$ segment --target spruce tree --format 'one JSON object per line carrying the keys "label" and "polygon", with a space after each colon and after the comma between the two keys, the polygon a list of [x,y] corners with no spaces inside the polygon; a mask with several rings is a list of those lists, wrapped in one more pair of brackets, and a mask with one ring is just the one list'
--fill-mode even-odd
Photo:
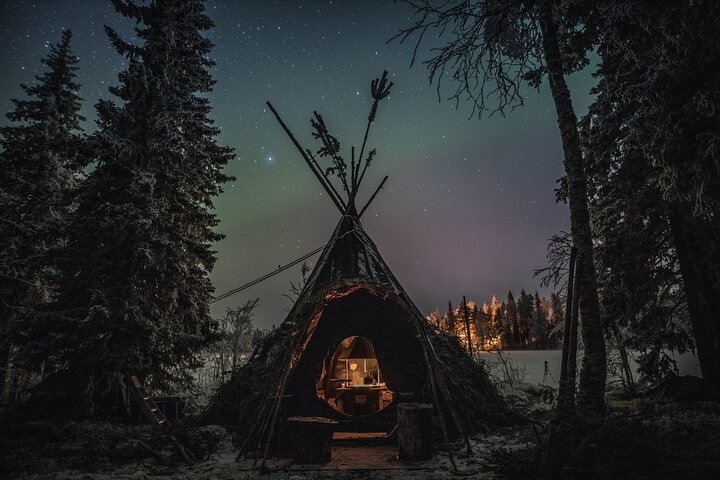
{"label": "spruce tree", "polygon": [[536,348],[547,349],[548,347],[548,308],[547,301],[543,297],[542,300],[536,290],[534,298],[534,309],[532,321],[530,329],[530,336],[532,345]]}
{"label": "spruce tree", "polygon": [[[0,390],[8,376],[6,370],[11,357],[14,365],[22,364],[24,352],[19,350],[34,340],[33,311],[49,298],[53,272],[51,254],[62,238],[61,226],[68,208],[68,193],[76,186],[76,176],[79,172],[80,122],[85,119],[80,115],[81,99],[78,94],[79,86],[75,81],[78,59],[70,50],[71,31],[65,30],[58,44],[50,46],[50,52],[42,62],[48,69],[31,84],[21,85],[28,99],[13,99],[15,109],[6,115],[11,124],[0,128],[0,172],[0,296]],[[5,389],[5,400],[13,394]]]}
{"label": "spruce tree", "polygon": [[117,11],[136,22],[139,45],[126,42],[113,29],[105,28],[112,44],[128,60],[128,68],[119,75],[120,85],[109,90],[120,100],[119,105],[105,99],[97,104],[99,132],[91,140],[97,166],[80,190],[65,257],[63,280],[52,320],[60,331],[69,332],[54,346],[69,374],[78,379],[77,386],[115,403],[108,395],[129,372],[163,389],[191,382],[188,371],[200,364],[198,354],[216,339],[216,323],[208,313],[213,288],[208,276],[216,260],[212,244],[223,237],[212,229],[219,223],[212,210],[214,197],[221,192],[221,184],[231,179],[221,172],[233,155],[232,149],[217,145],[215,138],[219,131],[209,117],[211,108],[206,95],[215,83],[208,70],[215,64],[208,57],[213,44],[201,34],[213,27],[201,0],[160,0],[141,6],[128,1],[114,0]]}
{"label": "spruce tree", "polygon": [[453,336],[457,336],[457,320],[455,310],[452,305],[451,301],[448,301],[448,309],[446,313],[445,319],[446,331],[447,334]]}
{"label": "spruce tree", "polygon": [[519,326],[520,346],[522,348],[528,347],[530,342],[530,332],[533,314],[533,298],[522,289],[517,301],[518,321]]}
{"label": "spruce tree", "polygon": [[[606,323],[619,345],[625,344],[640,352],[641,372],[646,378],[660,380],[673,364],[664,349],[682,351],[688,348],[688,322],[694,334],[703,378],[720,385],[720,241],[720,192],[718,141],[720,133],[716,103],[720,75],[718,42],[707,41],[715,35],[720,7],[713,1],[675,2],[671,8],[651,3],[624,4],[605,2],[597,13],[603,34],[598,51],[602,59],[598,73],[597,98],[581,125],[595,189],[591,206],[599,244],[598,257],[603,264],[604,311]],[[618,327],[627,328],[628,338],[623,340]]]}
{"label": "spruce tree", "polygon": [[503,300],[496,311],[495,319],[493,327],[493,342],[496,347],[494,348],[504,348],[506,341],[506,326],[507,322],[506,317],[506,310],[507,310],[505,302]]}
{"label": "spruce tree", "polygon": [[506,348],[519,348],[520,344],[520,327],[518,321],[518,312],[516,303],[513,295],[511,291],[508,292],[506,307],[506,318],[507,326],[506,333],[508,334]]}
{"label": "spruce tree", "polygon": [[486,330],[488,325],[487,316],[481,311],[476,303],[472,301],[472,306],[469,313],[470,327],[472,338],[474,351],[479,351],[484,349],[486,334]]}

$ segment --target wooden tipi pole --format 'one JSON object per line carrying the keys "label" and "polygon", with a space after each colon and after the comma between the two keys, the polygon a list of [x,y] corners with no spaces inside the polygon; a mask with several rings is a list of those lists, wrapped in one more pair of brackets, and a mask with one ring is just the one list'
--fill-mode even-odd
{"label": "wooden tipi pole", "polygon": [[343,215],[347,208],[343,201],[331,185],[325,177],[322,170],[318,171],[313,163],[313,160],[309,157],[307,153],[299,143],[270,102],[268,100],[267,105],[275,116],[277,120],[297,149],[309,167],[335,204]]}

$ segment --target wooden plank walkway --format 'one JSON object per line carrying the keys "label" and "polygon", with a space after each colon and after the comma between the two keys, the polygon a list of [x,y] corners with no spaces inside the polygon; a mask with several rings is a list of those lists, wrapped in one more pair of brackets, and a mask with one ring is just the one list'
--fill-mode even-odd
{"label": "wooden plank walkway", "polygon": [[271,459],[267,461],[267,467],[272,470],[309,471],[345,470],[429,470],[449,468],[449,462],[446,456],[440,453],[435,455],[433,459],[421,462],[408,462],[399,460],[397,446],[387,445],[373,445],[371,446],[333,446],[332,451],[332,460],[325,464],[309,464],[305,465],[295,464],[290,459]]}
{"label": "wooden plank walkway", "polygon": [[383,439],[387,438],[387,432],[333,432],[333,440],[356,440],[379,439]]}

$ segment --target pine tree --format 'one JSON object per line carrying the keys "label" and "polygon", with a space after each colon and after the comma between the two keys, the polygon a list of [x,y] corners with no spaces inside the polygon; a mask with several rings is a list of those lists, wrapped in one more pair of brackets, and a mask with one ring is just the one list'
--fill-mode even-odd
{"label": "pine tree", "polygon": [[537,291],[536,290],[534,298],[534,308],[530,331],[531,344],[536,348],[544,349],[548,349],[548,326],[547,303],[545,299],[541,299]]}
{"label": "pine tree", "polygon": [[552,327],[554,327],[563,320],[564,311],[562,302],[559,295],[553,291],[550,296],[550,309],[549,322]]}
{"label": "pine tree", "polygon": [[216,260],[212,244],[223,237],[212,229],[219,223],[212,210],[213,198],[221,192],[221,184],[231,179],[221,171],[234,154],[231,149],[217,145],[215,138],[219,131],[208,117],[211,108],[205,94],[210,91],[214,82],[208,70],[215,64],[208,57],[213,44],[201,34],[212,27],[201,0],[159,0],[144,6],[120,0],[112,1],[122,15],[138,22],[139,46],[125,41],[114,31],[106,27],[112,45],[128,62],[128,68],[119,75],[120,85],[110,90],[122,102],[118,105],[104,99],[97,104],[99,131],[92,140],[97,166],[79,191],[77,212],[73,217],[59,297],[52,318],[60,331],[69,333],[53,345],[68,373],[78,379],[78,386],[108,399],[112,407],[111,395],[126,371],[150,380],[155,387],[166,388],[190,381],[186,372],[199,364],[198,354],[216,338],[216,322],[209,316],[209,303],[213,289],[208,276]]}
{"label": "pine tree", "polygon": [[448,301],[448,309],[445,316],[445,327],[446,325],[445,333],[452,336],[457,336],[457,321],[455,312],[452,306],[451,301]]}
{"label": "pine tree", "polygon": [[505,302],[501,302],[496,311],[495,319],[493,327],[493,343],[497,346],[494,348],[505,348],[506,338],[506,310],[507,310]]}
{"label": "pine tree", "polygon": [[482,314],[476,302],[472,301],[468,301],[469,317],[469,323],[473,345],[473,351],[476,352],[481,351],[484,343],[486,324],[487,326],[485,315]]}
{"label": "pine tree", "polygon": [[426,316],[426,319],[430,325],[432,325],[436,331],[441,332],[443,328],[443,318],[441,312],[436,308],[435,310]]}
{"label": "pine tree", "polygon": [[518,321],[518,315],[517,306],[513,294],[509,290],[506,303],[506,323],[507,325],[505,329],[505,348],[519,348],[520,344],[520,327]]}
{"label": "pine tree", "polygon": [[530,333],[533,315],[533,298],[522,289],[518,298],[517,307],[518,315],[519,337],[520,341],[519,344],[520,348],[526,348],[530,346]]}
{"label": "pine tree", "polygon": [[51,252],[62,241],[62,223],[68,210],[68,194],[75,186],[81,164],[79,160],[81,139],[80,122],[85,119],[80,115],[81,99],[78,94],[79,86],[75,81],[78,59],[70,50],[72,34],[67,29],[58,44],[50,46],[50,54],[42,61],[48,70],[29,85],[21,85],[28,99],[13,101],[15,109],[6,116],[13,123],[0,129],[2,151],[0,158],[0,265],[0,391],[7,376],[6,368],[12,355],[15,366],[22,362],[24,355],[19,349],[34,340],[33,310],[48,299],[53,282]]}

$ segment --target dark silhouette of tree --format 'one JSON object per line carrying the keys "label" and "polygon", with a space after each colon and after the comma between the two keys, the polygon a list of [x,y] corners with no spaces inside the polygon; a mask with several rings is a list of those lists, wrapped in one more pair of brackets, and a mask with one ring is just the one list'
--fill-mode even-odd
{"label": "dark silhouette of tree", "polygon": [[505,335],[509,348],[519,348],[520,344],[520,329],[518,321],[518,312],[516,303],[513,294],[509,290],[506,302],[506,311],[505,318],[506,322]]}
{"label": "dark silhouette of tree", "polygon": [[530,330],[533,319],[533,314],[534,310],[533,305],[533,298],[522,289],[518,298],[517,307],[518,314],[519,344],[520,348],[527,348],[530,344]]}
{"label": "dark silhouette of tree", "polygon": [[448,303],[448,309],[446,313],[445,321],[446,329],[446,333],[453,336],[457,336],[457,323],[458,323],[454,309],[450,300]]}
{"label": "dark silhouette of tree", "polygon": [[[715,60],[720,52],[719,42],[707,41],[715,35],[720,8],[716,1],[675,2],[670,6],[642,3],[608,2],[598,9],[596,23],[602,26],[603,33],[598,51],[603,59],[598,74],[597,100],[583,124],[588,151],[592,153],[593,175],[597,183],[596,230],[602,234],[600,255],[611,276],[603,282],[615,294],[607,298],[615,303],[608,315],[619,318],[631,331],[630,344],[645,351],[643,363],[644,373],[659,376],[670,363],[661,350],[665,347],[680,350],[687,348],[683,320],[687,310],[695,339],[703,377],[720,385],[720,241],[720,227],[717,220],[720,210],[720,172],[716,169],[720,159],[720,132],[717,102],[720,67]],[[625,287],[622,293],[612,287]],[[684,291],[686,303],[679,296]],[[622,222],[613,226],[612,219]],[[682,277],[682,289],[677,287]]]}
{"label": "dark silhouette of tree", "polygon": [[508,323],[506,315],[507,308],[504,300],[500,305],[496,313],[495,322],[495,333],[496,337],[500,339],[500,346],[504,348],[508,344],[509,338],[509,334]]}
{"label": "dark silhouette of tree", "polygon": [[536,290],[534,298],[534,307],[533,314],[530,326],[529,336],[530,336],[532,345],[536,348],[544,349],[548,349],[548,338],[549,316],[548,314],[547,301],[541,298]]}
{"label": "dark silhouette of tree", "polygon": [[223,237],[212,229],[219,223],[212,210],[214,197],[220,193],[222,184],[230,179],[221,170],[234,155],[231,149],[217,145],[215,138],[219,131],[209,118],[211,107],[205,95],[215,83],[209,71],[215,63],[207,57],[214,45],[201,34],[214,26],[204,12],[203,0],[160,0],[144,5],[121,0],[112,1],[120,14],[137,22],[138,43],[125,42],[113,29],[105,28],[113,47],[127,59],[128,68],[119,74],[120,85],[109,89],[122,103],[101,100],[97,105],[99,130],[91,143],[97,165],[77,193],[77,210],[71,219],[58,297],[50,316],[57,333],[51,346],[63,374],[74,379],[66,385],[90,401],[95,411],[112,410],[116,391],[126,372],[134,373],[154,387],[168,389],[179,384],[186,388],[192,381],[189,372],[201,363],[198,355],[217,338],[217,325],[208,312],[213,288],[208,276],[216,260],[211,244]]}
{"label": "dark silhouette of tree", "polygon": [[15,366],[22,365],[26,348],[36,341],[33,312],[50,298],[54,272],[51,252],[63,241],[62,225],[69,208],[68,194],[76,185],[76,178],[81,166],[80,156],[81,132],[79,85],[75,82],[78,59],[70,50],[72,34],[66,29],[59,44],[50,46],[50,52],[43,62],[48,71],[36,78],[36,83],[21,85],[28,98],[14,101],[15,109],[6,115],[12,123],[0,129],[2,151],[0,158],[0,318],[0,390],[4,390],[5,398],[12,397],[14,393],[2,388],[7,377],[6,369],[11,356]]}

